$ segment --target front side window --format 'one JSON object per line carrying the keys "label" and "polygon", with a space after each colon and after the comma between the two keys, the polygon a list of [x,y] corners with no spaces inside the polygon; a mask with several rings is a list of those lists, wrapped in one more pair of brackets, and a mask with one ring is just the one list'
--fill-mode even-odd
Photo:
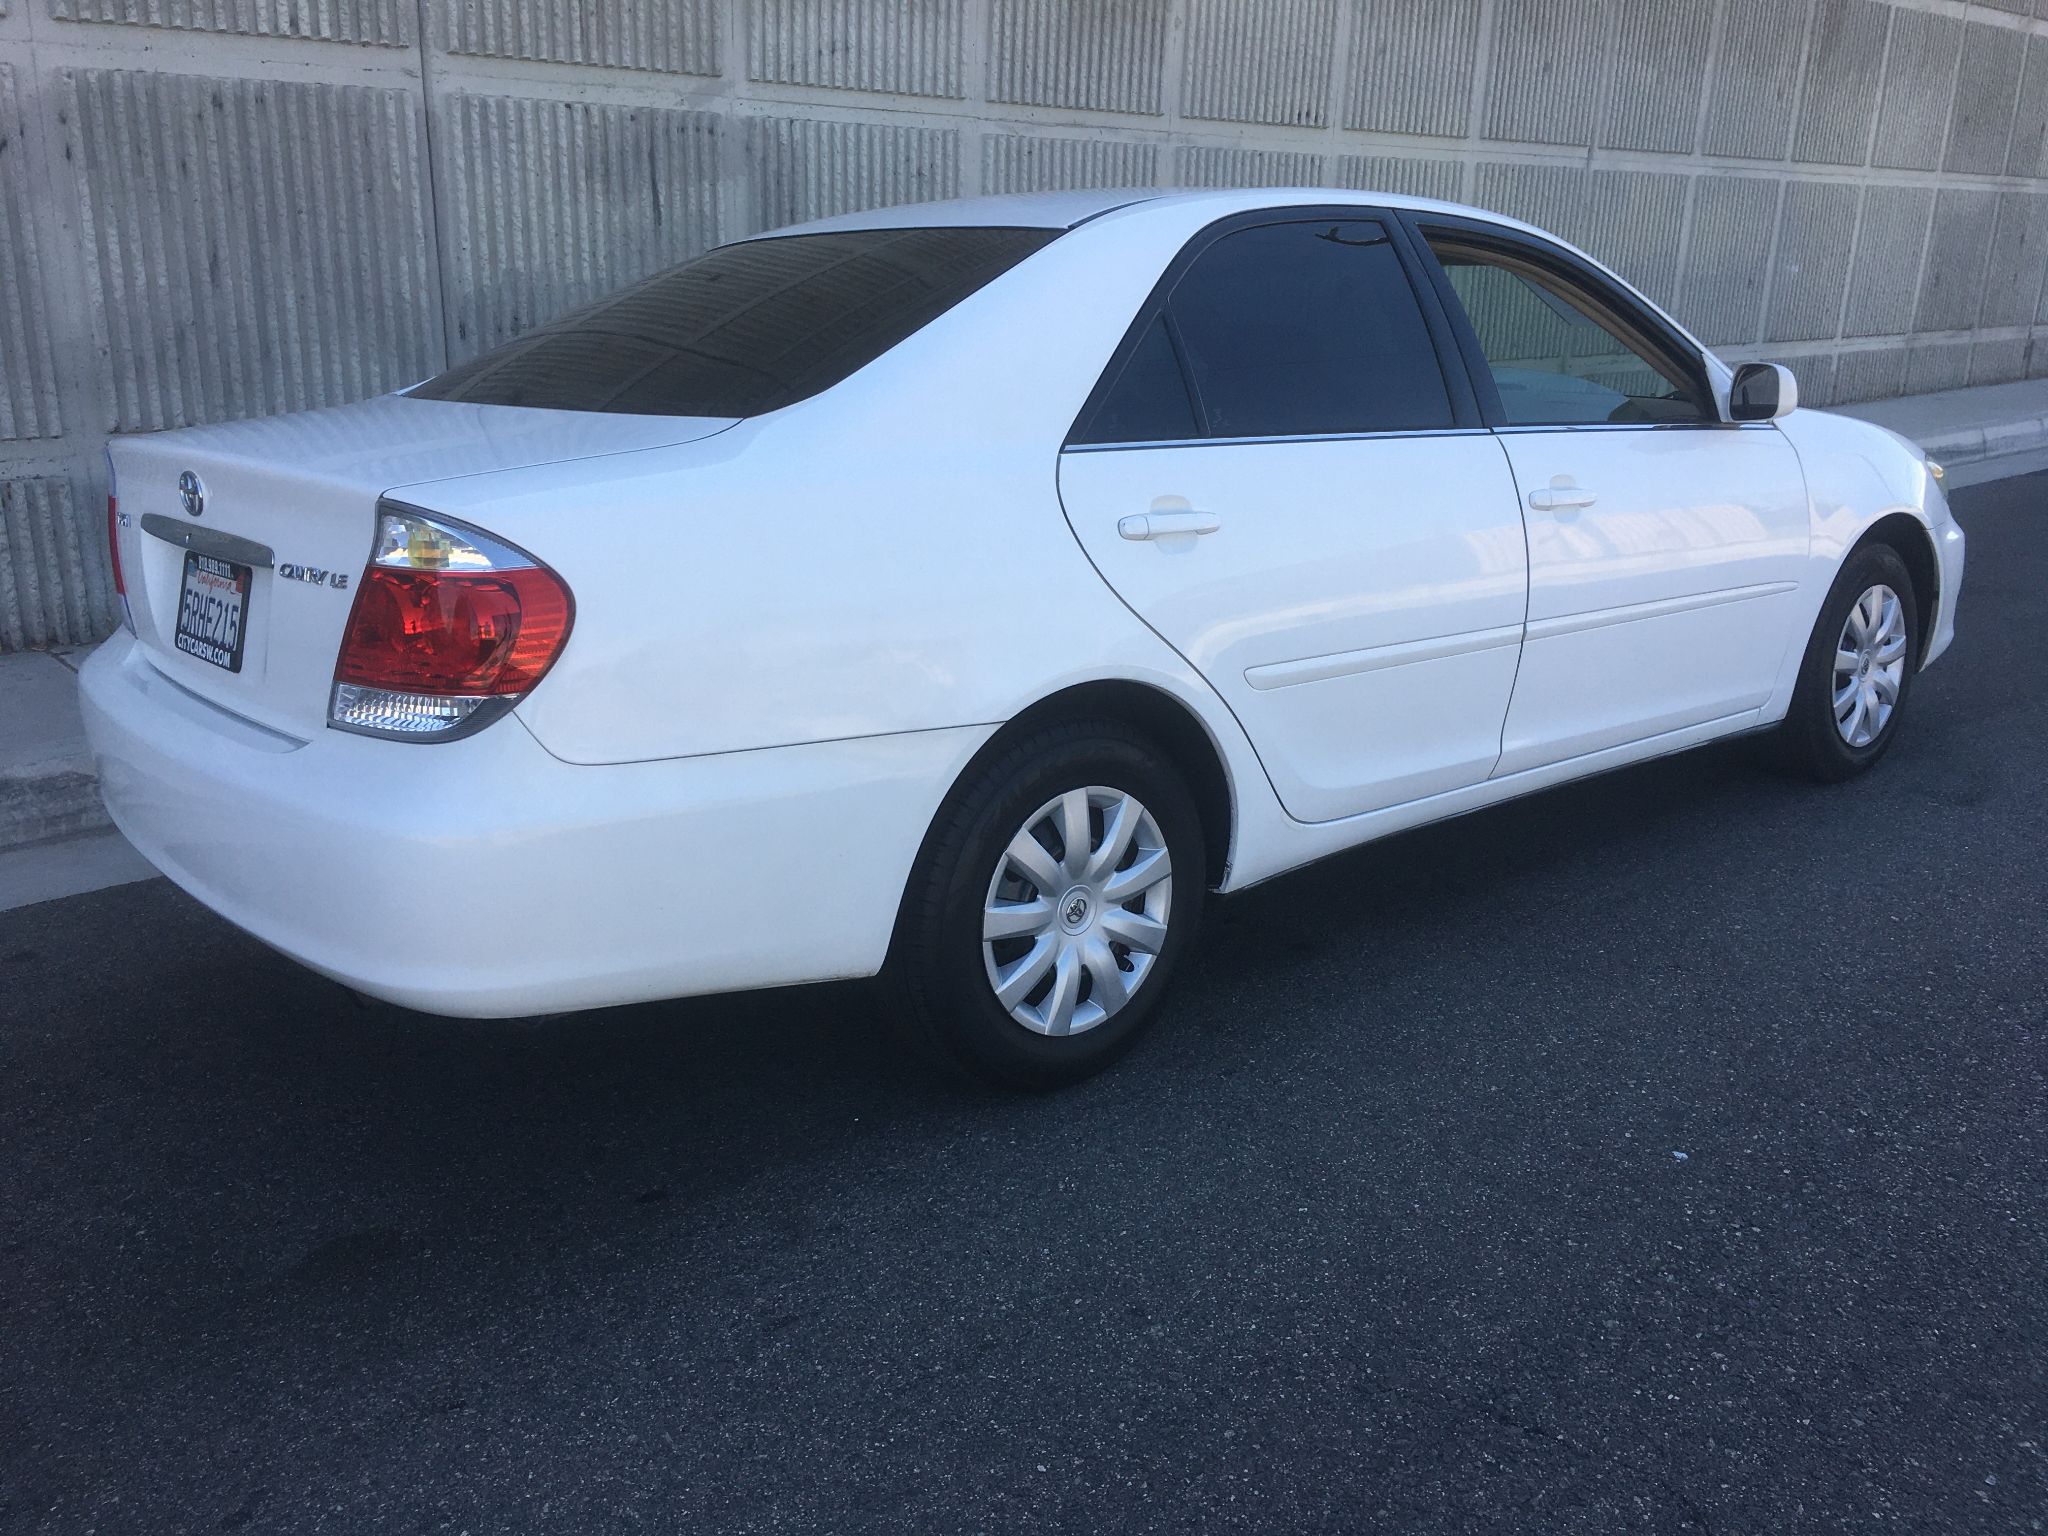
{"label": "front side window", "polygon": [[761,414],[815,395],[858,370],[1055,238],[1055,230],[964,227],[851,231],[781,237],[720,247],[448,370],[410,392],[421,398],[499,405],[631,414],[736,417]]}
{"label": "front side window", "polygon": [[[1371,220],[1320,220],[1261,225],[1228,233],[1208,244],[1186,269],[1075,437],[1078,442],[1106,443],[1169,440],[1180,437],[1249,438],[1434,430],[1452,426],[1452,409],[1431,337],[1396,251],[1382,226]],[[1192,421],[1200,430],[1171,432],[1172,424]]]}
{"label": "front side window", "polygon": [[1528,259],[1484,245],[1433,234],[1428,238],[1469,320],[1498,392],[1505,423],[1516,426],[1615,424],[1689,424],[1717,419],[1699,372],[1634,323],[1626,311],[1594,291]]}

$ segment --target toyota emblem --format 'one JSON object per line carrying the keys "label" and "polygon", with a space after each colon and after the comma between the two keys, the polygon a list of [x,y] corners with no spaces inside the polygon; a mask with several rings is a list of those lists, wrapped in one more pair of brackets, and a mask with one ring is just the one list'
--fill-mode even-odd
{"label": "toyota emblem", "polygon": [[202,515],[205,504],[204,487],[196,473],[187,469],[178,478],[178,489],[184,512],[195,518]]}

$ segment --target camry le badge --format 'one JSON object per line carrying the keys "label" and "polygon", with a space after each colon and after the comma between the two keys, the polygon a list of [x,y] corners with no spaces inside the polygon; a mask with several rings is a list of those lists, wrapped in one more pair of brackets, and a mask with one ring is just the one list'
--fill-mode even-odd
{"label": "camry le badge", "polygon": [[337,590],[347,590],[351,579],[347,573],[292,563],[281,563],[276,568],[277,575],[282,579],[303,582],[318,586],[327,586]]}
{"label": "camry le badge", "polygon": [[188,469],[179,475],[178,488],[183,509],[189,515],[196,518],[203,513],[205,502],[204,487],[196,473]]}

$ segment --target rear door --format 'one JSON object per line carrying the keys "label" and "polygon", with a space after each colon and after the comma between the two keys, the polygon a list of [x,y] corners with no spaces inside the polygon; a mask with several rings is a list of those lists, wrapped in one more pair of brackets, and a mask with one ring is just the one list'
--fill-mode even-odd
{"label": "rear door", "polygon": [[1481,782],[1493,768],[1514,679],[1526,598],[1526,557],[1513,480],[1499,442],[1483,429],[1434,294],[1416,286],[1404,236],[1383,218],[1359,209],[1284,210],[1218,224],[1195,239],[1168,272],[1105,374],[1060,460],[1060,492],[1075,535],[1116,592],[1205,676],[1238,716],[1290,814],[1309,822],[1343,817]]}
{"label": "rear door", "polygon": [[1722,722],[1733,728],[1769,699],[1787,646],[1802,636],[1798,587],[1808,555],[1809,519],[1803,472],[1795,452],[1773,423],[1725,423],[1697,350],[1634,297],[1570,253],[1475,221],[1419,219],[1414,227],[1437,259],[1446,295],[1475,362],[1471,374],[1513,467],[1527,525],[1530,563],[1528,630],[1496,773],[1510,773],[1681,730]]}

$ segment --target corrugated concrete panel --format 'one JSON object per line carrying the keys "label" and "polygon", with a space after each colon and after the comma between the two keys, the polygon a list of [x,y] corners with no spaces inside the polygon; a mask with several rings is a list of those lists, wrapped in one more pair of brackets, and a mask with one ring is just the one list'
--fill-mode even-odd
{"label": "corrugated concrete panel", "polygon": [[1987,270],[1984,303],[1977,324],[1987,328],[2031,325],[2043,291],[2044,272],[2048,272],[2048,194],[2011,191],[1999,194],[1997,229],[1992,241]]}
{"label": "corrugated concrete panel", "polygon": [[707,75],[720,74],[722,6],[715,0],[453,0],[446,6],[448,47],[452,53],[514,59],[598,65],[634,70]]}
{"label": "corrugated concrete panel", "polygon": [[1804,92],[1792,151],[1795,161],[1858,166],[1866,162],[1884,61],[1889,8],[1875,0],[1818,0],[1811,34]]}
{"label": "corrugated concrete panel", "polygon": [[1772,160],[1784,158],[1788,150],[1809,6],[1784,0],[1728,0],[1703,149],[1709,154]]}
{"label": "corrugated concrete panel", "polygon": [[1935,169],[1939,166],[1964,23],[1951,17],[1895,7],[1872,163],[1885,168]]}
{"label": "corrugated concrete panel", "polygon": [[1799,389],[1800,404],[1816,408],[1826,408],[1836,403],[1836,359],[1831,355],[1796,358],[1788,366],[1792,367]]}
{"label": "corrugated concrete panel", "polygon": [[1181,106],[1186,117],[1295,126],[1325,126],[1329,121],[1329,79],[1337,0],[1190,0]]}
{"label": "corrugated concrete panel", "polygon": [[56,438],[63,431],[38,245],[31,235],[32,190],[13,71],[0,63],[0,439]]}
{"label": "corrugated concrete panel", "polygon": [[2005,165],[2025,53],[2020,36],[2007,27],[1973,23],[1966,27],[1943,168],[1951,171],[1998,175]]}
{"label": "corrugated concrete panel", "polygon": [[1885,348],[1842,353],[1838,360],[1833,403],[1846,404],[1895,396],[1902,392],[1906,355],[1904,348]]}
{"label": "corrugated concrete panel", "polygon": [[935,200],[959,195],[959,140],[955,130],[801,118],[751,119],[746,138],[756,229],[879,206]]}
{"label": "corrugated concrete panel", "polygon": [[718,119],[706,113],[455,93],[442,102],[437,153],[449,268],[450,352],[464,359],[625,284],[695,254],[717,241]]}
{"label": "corrugated concrete panel", "polygon": [[1321,156],[1309,153],[1187,145],[1178,147],[1175,157],[1175,184],[1185,186],[1317,186],[1324,180]]}
{"label": "corrugated concrete panel", "polygon": [[1341,187],[1461,201],[1462,164],[1457,160],[1435,157],[1376,155],[1346,155],[1336,157],[1333,169],[1333,184]]}
{"label": "corrugated concrete panel", "polygon": [[987,194],[1092,187],[1151,186],[1158,182],[1158,152],[1155,144],[1108,139],[998,134],[983,140],[983,189]]}
{"label": "corrugated concrete panel", "polygon": [[1960,388],[1969,382],[1972,346],[1969,341],[1916,344],[1908,350],[1904,389],[1908,395]]}
{"label": "corrugated concrete panel", "polygon": [[1925,331],[1963,330],[1975,325],[1984,302],[1986,267],[1997,219],[1999,195],[1991,190],[1944,188],[1939,193],[1913,329]]}
{"label": "corrugated concrete panel", "polygon": [[1355,24],[1345,122],[1351,129],[1463,138],[1469,125],[1471,89],[1479,37],[1480,0],[1379,0],[1362,8]]}
{"label": "corrugated concrete panel", "polygon": [[1585,232],[1587,173],[1578,165],[1545,165],[1504,162],[1483,162],[1476,167],[1474,198],[1475,205],[1538,225],[1578,244]]}
{"label": "corrugated concrete panel", "polygon": [[144,430],[342,402],[378,393],[432,373],[443,359],[428,264],[428,217],[417,101],[403,90],[95,70],[64,73],[68,117],[66,151],[78,179],[89,279],[104,328],[112,428]]}
{"label": "corrugated concrete panel", "polygon": [[36,646],[86,643],[107,634],[114,622],[111,576],[106,554],[104,500],[88,488],[63,477],[31,477],[0,480],[0,648],[15,650]]}
{"label": "corrugated concrete panel", "polygon": [[1695,189],[1691,230],[1677,308],[1678,317],[1710,345],[1752,343],[1759,340],[1772,228],[1776,217],[1781,184],[1775,179],[1711,174],[1700,178]]}
{"label": "corrugated concrete panel", "polygon": [[1971,354],[1968,384],[1975,386],[2018,381],[2026,376],[2028,341],[2026,337],[1977,342]]}
{"label": "corrugated concrete panel", "polygon": [[1571,237],[1661,305],[1669,305],[1675,287],[1688,177],[1672,173],[1596,170],[1590,174],[1583,235]]}
{"label": "corrugated concrete panel", "polygon": [[48,0],[49,13],[54,19],[265,36],[312,39],[411,48],[416,42],[417,0],[218,0]]}
{"label": "corrugated concrete panel", "polygon": [[1131,0],[1107,6],[1096,0],[995,0],[988,94],[995,101],[1140,114],[1160,113],[1168,0]]}
{"label": "corrugated concrete panel", "polygon": [[757,81],[939,97],[963,96],[961,54],[963,6],[956,0],[757,0],[742,8],[748,32],[748,76]]}
{"label": "corrugated concrete panel", "polygon": [[1497,139],[1573,145],[1590,144],[1597,125],[1601,79],[1609,29],[1607,7],[1602,0],[1496,0],[1485,120],[1485,135]]}
{"label": "corrugated concrete panel", "polygon": [[1900,334],[1911,328],[1934,192],[1931,188],[1873,186],[1866,191],[1854,263],[1849,284],[1849,298],[1843,334],[1854,337]]}
{"label": "corrugated concrete panel", "polygon": [[2007,175],[2038,177],[2048,174],[2048,35],[2036,35],[2028,41],[2010,146],[2005,168]]}
{"label": "corrugated concrete panel", "polygon": [[1787,186],[1780,220],[1777,256],[1763,334],[1768,341],[1818,340],[1835,337],[1840,323],[1845,282],[1856,232],[1859,197],[1856,188],[1844,183],[1791,181]]}
{"label": "corrugated concrete panel", "polygon": [[1693,152],[1714,18],[1714,0],[1635,0],[1619,9],[1610,103],[1600,142],[1617,148],[1680,153]]}

